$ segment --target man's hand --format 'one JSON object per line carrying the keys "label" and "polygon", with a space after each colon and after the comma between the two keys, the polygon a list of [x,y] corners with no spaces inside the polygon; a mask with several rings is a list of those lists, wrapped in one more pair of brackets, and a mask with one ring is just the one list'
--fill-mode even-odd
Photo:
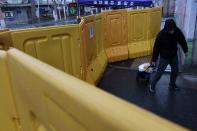
{"label": "man's hand", "polygon": [[185,55],[185,57],[188,57],[188,52],[186,52]]}
{"label": "man's hand", "polygon": [[151,66],[155,67],[156,66],[156,62],[151,62]]}

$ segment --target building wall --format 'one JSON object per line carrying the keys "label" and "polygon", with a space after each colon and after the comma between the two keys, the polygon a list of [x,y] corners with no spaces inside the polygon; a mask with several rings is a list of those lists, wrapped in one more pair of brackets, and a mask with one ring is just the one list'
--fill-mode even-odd
{"label": "building wall", "polygon": [[[17,9],[9,10],[7,11],[12,11],[13,13],[13,17],[5,18],[6,24],[6,25],[13,24],[18,24],[27,23],[28,21],[27,9],[25,8],[19,8]],[[6,12],[5,10],[4,12]]]}
{"label": "building wall", "polygon": [[[28,3],[29,0],[0,0],[0,3],[1,1],[7,1],[9,4],[20,4],[20,3]],[[52,0],[39,0],[39,1],[41,4],[47,4],[49,2],[49,3],[52,3]],[[38,2],[38,0],[35,0],[36,3]],[[58,0],[56,0],[57,2]],[[59,0],[60,1],[60,0]]]}
{"label": "building wall", "polygon": [[189,0],[188,7],[188,12],[186,18],[186,24],[185,31],[187,39],[192,40],[193,40],[194,36],[195,26],[196,19],[197,9],[197,1],[195,0]]}
{"label": "building wall", "polygon": [[8,0],[6,1],[10,4],[18,4],[22,3],[22,0]]}
{"label": "building wall", "polygon": [[197,9],[197,0],[176,0],[176,6],[175,15],[178,26],[181,28],[185,35],[188,40],[193,40],[194,38],[194,32],[196,19]]}
{"label": "building wall", "polygon": [[6,0],[0,0],[0,4],[6,2]]}
{"label": "building wall", "polygon": [[162,0],[162,3],[161,1],[163,8],[163,16],[166,17],[170,17],[174,15],[175,7],[175,0]]}
{"label": "building wall", "polygon": [[186,11],[187,0],[176,0],[175,14],[175,18],[178,26],[182,29],[183,29],[185,25],[185,21]]}
{"label": "building wall", "polygon": [[[192,60],[192,64],[197,65],[197,22],[196,20],[196,24],[194,36],[194,42],[193,49]],[[196,18],[197,20],[197,16],[196,14]]]}

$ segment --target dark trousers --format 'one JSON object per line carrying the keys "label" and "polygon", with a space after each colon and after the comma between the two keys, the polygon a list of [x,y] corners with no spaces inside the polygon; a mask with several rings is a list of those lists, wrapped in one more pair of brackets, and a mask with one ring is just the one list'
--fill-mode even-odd
{"label": "dark trousers", "polygon": [[170,81],[169,85],[172,86],[176,85],[175,84],[178,73],[178,57],[176,56],[174,57],[173,58],[168,60],[169,59],[165,59],[160,57],[158,68],[156,72],[154,73],[153,74],[151,78],[151,84],[154,88],[155,86],[160,79],[166,68],[168,64],[171,66],[171,72]]}

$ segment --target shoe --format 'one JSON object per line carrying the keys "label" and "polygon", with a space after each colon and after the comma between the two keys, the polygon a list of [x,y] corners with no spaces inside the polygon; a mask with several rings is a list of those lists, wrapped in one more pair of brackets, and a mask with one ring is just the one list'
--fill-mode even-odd
{"label": "shoe", "polygon": [[149,85],[149,91],[152,93],[156,93],[155,88],[155,86],[152,86],[150,83]]}
{"label": "shoe", "polygon": [[180,88],[175,85],[170,85],[169,88],[171,90],[180,90]]}

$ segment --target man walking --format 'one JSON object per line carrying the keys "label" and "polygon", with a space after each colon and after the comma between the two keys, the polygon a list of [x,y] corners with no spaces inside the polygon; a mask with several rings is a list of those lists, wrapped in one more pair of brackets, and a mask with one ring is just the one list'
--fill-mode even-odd
{"label": "man walking", "polygon": [[184,36],[180,29],[177,27],[175,21],[172,19],[168,19],[165,23],[164,29],[159,32],[156,39],[153,50],[152,61],[151,63],[153,67],[154,65],[155,67],[158,57],[159,56],[160,56],[158,68],[155,74],[156,75],[153,75],[150,81],[149,87],[149,91],[152,93],[155,93],[155,88],[156,84],[159,80],[164,72],[168,64],[171,66],[171,73],[169,87],[171,89],[177,90],[178,88],[175,83],[178,73],[178,64],[177,49],[177,45],[180,44],[185,54],[187,54],[188,50],[187,44]]}

